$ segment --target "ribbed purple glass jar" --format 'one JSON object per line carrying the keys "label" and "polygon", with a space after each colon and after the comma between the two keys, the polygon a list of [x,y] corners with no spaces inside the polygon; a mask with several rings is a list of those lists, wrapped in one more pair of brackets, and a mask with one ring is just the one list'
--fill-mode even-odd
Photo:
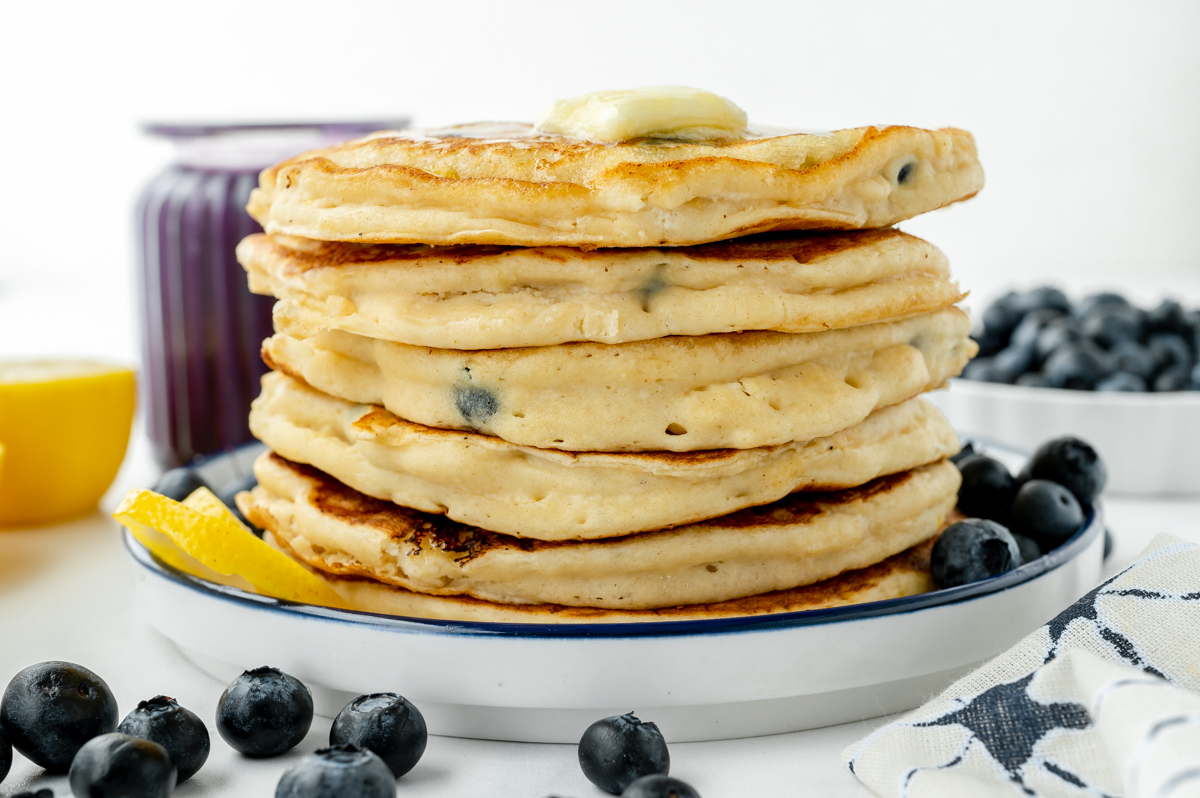
{"label": "ribbed purple glass jar", "polygon": [[140,274],[144,402],[148,432],[156,460],[165,468],[186,463],[200,455],[227,450],[251,439],[247,423],[250,402],[259,393],[259,379],[266,369],[259,355],[261,342],[272,333],[272,299],[249,293],[245,273],[235,260],[235,247],[244,236],[262,230],[243,210],[262,168],[303,151],[378,130],[405,127],[406,119],[375,122],[249,125],[199,125],[149,124],[144,131],[171,140],[176,149],[174,162],[144,187],[136,211]]}

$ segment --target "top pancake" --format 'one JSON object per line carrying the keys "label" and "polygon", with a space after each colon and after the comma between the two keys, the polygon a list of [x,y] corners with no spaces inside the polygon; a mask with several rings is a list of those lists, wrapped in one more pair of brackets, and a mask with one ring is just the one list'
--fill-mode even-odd
{"label": "top pancake", "polygon": [[304,154],[264,170],[247,210],[268,231],[322,240],[379,243],[561,245],[588,248],[692,245],[774,230],[880,228],[975,195],[984,183],[971,134],[954,128],[935,131],[895,126],[848,129],[826,134],[752,134],[734,141],[687,143],[648,138],[603,145],[536,133],[530,124],[480,123],[435,130],[387,131]]}

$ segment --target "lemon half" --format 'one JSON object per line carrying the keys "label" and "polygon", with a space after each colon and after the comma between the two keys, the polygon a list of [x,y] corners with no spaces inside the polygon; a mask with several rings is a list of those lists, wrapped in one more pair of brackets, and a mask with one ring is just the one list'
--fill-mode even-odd
{"label": "lemon half", "polygon": [[131,369],[86,361],[42,360],[38,361],[0,361],[0,442],[5,450],[0,492],[0,527],[27,526],[76,517],[93,511],[118,472],[129,440],[136,400],[136,380]]}

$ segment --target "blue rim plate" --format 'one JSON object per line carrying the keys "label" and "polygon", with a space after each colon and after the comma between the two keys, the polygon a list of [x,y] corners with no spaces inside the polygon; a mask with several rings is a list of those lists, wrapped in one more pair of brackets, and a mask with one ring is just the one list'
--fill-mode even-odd
{"label": "blue rim plate", "polygon": [[342,610],[297,603],[251,593],[232,587],[210,582],[180,571],[160,561],[125,531],[125,545],[136,562],[160,576],[216,598],[325,621],[364,624],[412,633],[551,638],[614,638],[683,636],[719,633],[763,631],[849,621],[910,612],[926,608],[960,602],[1015,587],[1060,567],[1087,549],[1103,531],[1102,516],[1093,509],[1082,528],[1064,544],[1034,561],[1004,574],[974,583],[912,596],[854,605],[786,613],[705,620],[588,624],[530,624],[443,620],[388,615],[354,610]]}

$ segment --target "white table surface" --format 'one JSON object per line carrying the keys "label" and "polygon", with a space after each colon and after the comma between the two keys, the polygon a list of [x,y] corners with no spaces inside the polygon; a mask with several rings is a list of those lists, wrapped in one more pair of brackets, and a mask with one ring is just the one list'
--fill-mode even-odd
{"label": "white table surface", "polygon": [[[116,524],[102,511],[79,521],[36,529],[0,531],[0,686],[25,666],[54,658],[76,662],[97,671],[114,689],[122,717],[140,701],[161,693],[173,696],[208,722],[214,745],[207,765],[175,793],[182,798],[272,796],[279,775],[302,755],[326,743],[329,721],[318,717],[308,738],[294,751],[269,761],[245,759],[226,746],[210,724],[223,686],[192,666],[170,643],[142,623],[133,608],[132,571]],[[870,796],[840,764],[841,750],[883,722],[876,719],[829,728],[746,740],[671,745],[672,773],[694,785],[705,798],[760,796]],[[131,286],[81,281],[72,284],[25,282],[0,285],[0,357],[83,353],[131,362],[135,360]],[[507,743],[432,737],[423,760],[399,782],[399,795],[417,798],[543,798],[550,795],[596,798],[605,795],[586,781],[579,769],[574,746]],[[1200,542],[1200,499],[1137,499],[1109,496],[1105,503],[1117,546],[1106,570],[1109,574],[1130,561],[1156,534],[1167,532]],[[156,475],[145,440],[137,434],[122,472],[102,505],[109,512],[129,487],[151,485]],[[17,753],[11,773],[0,786],[0,797],[31,787],[50,786],[58,797],[70,794],[64,777],[48,777]]]}

